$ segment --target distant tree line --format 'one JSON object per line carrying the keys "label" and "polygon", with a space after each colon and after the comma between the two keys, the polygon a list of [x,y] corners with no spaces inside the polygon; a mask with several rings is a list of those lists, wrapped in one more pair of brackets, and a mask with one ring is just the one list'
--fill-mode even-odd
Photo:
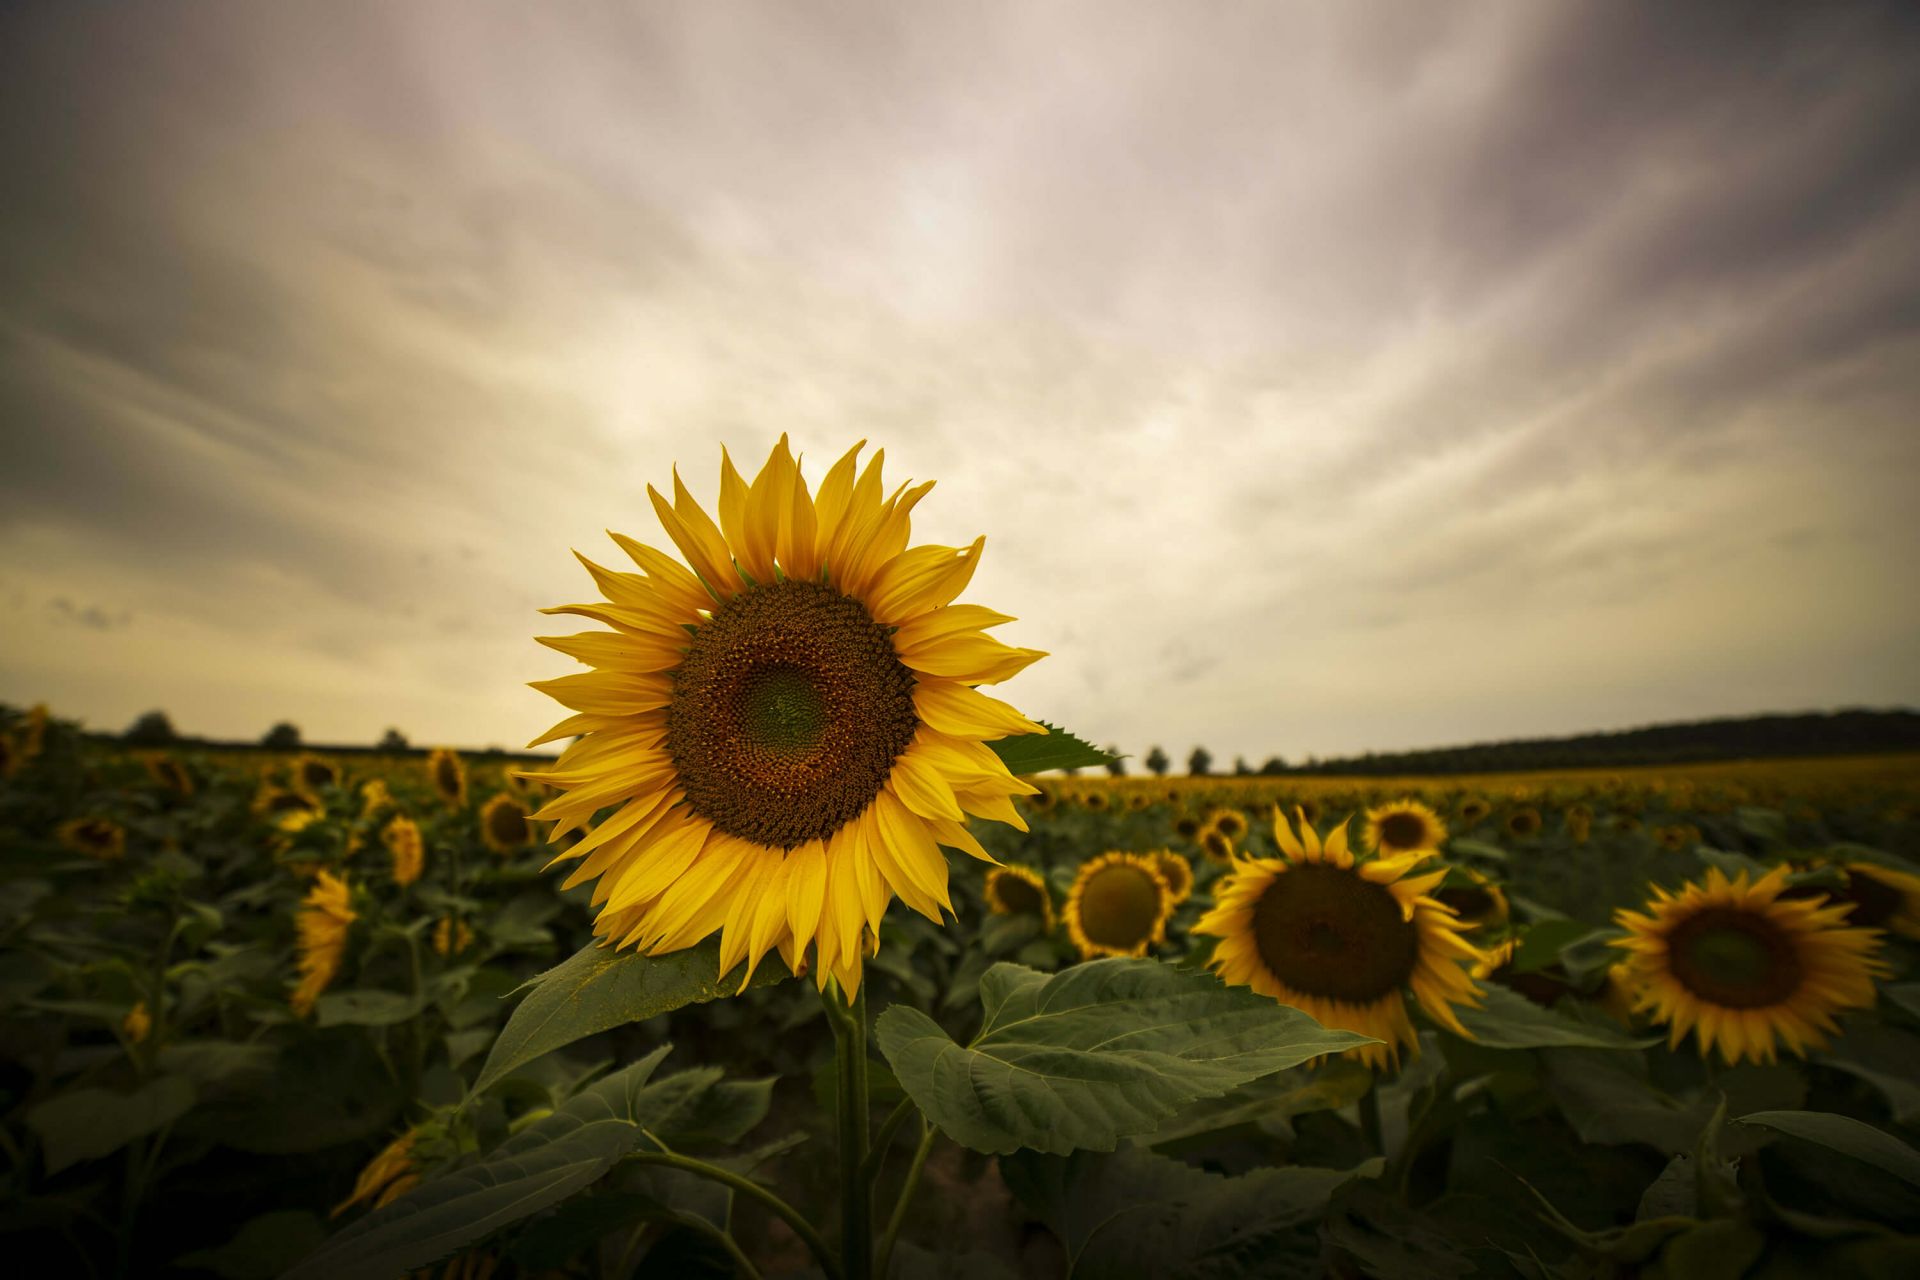
{"label": "distant tree line", "polygon": [[[127,745],[141,747],[179,746],[227,751],[255,749],[277,751],[298,750],[307,745],[298,726],[288,721],[277,722],[256,741],[225,741],[179,734],[165,711],[155,710],[140,715],[126,731],[118,735],[94,733],[87,736],[97,740],[117,740]],[[327,745],[322,749],[332,752],[375,754],[423,754],[425,749],[412,747],[406,735],[390,726],[375,745]],[[510,751],[497,745],[467,754],[535,759],[544,758],[528,752]]]}

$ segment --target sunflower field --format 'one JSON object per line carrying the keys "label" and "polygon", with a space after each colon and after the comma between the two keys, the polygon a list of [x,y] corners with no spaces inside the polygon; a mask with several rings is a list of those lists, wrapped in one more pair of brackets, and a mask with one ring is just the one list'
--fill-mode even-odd
{"label": "sunflower field", "polygon": [[1467,778],[1110,777],[1108,756],[980,691],[1044,656],[985,636],[1008,617],[957,602],[981,548],[910,547],[906,514],[922,495],[842,459],[814,491],[783,444],[751,483],[724,462],[717,522],[683,488],[653,501],[680,559],[617,535],[638,573],[585,565],[604,599],[555,609],[610,628],[542,640],[590,669],[538,685],[565,706],[556,758],[137,749],[92,738],[45,710],[0,713],[0,1105],[6,1244],[40,1274],[341,1277],[1333,1277],[1914,1276],[1920,1263],[1920,759],[1889,757]]}

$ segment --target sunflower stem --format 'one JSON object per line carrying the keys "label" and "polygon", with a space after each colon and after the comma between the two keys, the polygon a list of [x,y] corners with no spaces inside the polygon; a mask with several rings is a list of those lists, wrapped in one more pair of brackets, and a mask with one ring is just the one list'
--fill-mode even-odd
{"label": "sunflower stem", "polygon": [[863,1172],[870,1183],[877,1178],[884,1164],[898,1129],[916,1108],[910,1098],[904,1098],[885,1119],[874,1136]]}
{"label": "sunflower stem", "polygon": [[876,1274],[884,1278],[887,1274],[895,1245],[922,1170],[938,1131],[922,1116],[922,1135],[892,1211],[879,1248]]}
{"label": "sunflower stem", "polygon": [[809,1248],[830,1280],[841,1280],[843,1272],[820,1234],[798,1211],[772,1191],[747,1177],[695,1158],[664,1152],[633,1152],[624,1158],[627,1163],[675,1168],[719,1182],[757,1201],[784,1221]]}
{"label": "sunflower stem", "polygon": [[1359,1114],[1363,1135],[1370,1150],[1384,1158],[1386,1154],[1383,1138],[1379,1094],[1379,1082],[1377,1076],[1371,1088],[1359,1101]]}
{"label": "sunflower stem", "polygon": [[862,982],[849,1009],[836,983],[829,983],[822,993],[835,1038],[838,1087],[837,1100],[842,1207],[842,1263],[846,1280],[870,1280],[872,1273],[871,1187],[866,1171],[870,1136],[870,1115],[866,1053],[866,984]]}

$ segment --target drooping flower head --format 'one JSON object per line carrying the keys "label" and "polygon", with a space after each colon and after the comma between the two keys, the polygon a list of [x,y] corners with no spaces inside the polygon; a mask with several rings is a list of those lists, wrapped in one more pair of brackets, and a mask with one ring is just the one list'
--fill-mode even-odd
{"label": "drooping flower head", "polygon": [[1051,894],[1043,877],[1032,868],[1014,865],[1003,865],[988,871],[983,893],[990,912],[1002,915],[1034,915],[1043,921],[1043,931],[1051,932],[1054,924],[1054,909]]}
{"label": "drooping flower head", "polygon": [[1108,956],[1144,956],[1150,947],[1165,942],[1165,927],[1175,904],[1171,889],[1152,857],[1112,850],[1082,864],[1070,891],[1064,913],[1069,935],[1084,960]]}
{"label": "drooping flower head", "polygon": [[984,538],[965,548],[909,545],[909,514],[932,485],[883,490],[881,453],[858,470],[856,445],[810,490],[784,438],[750,484],[723,451],[717,524],[675,476],[672,501],[649,489],[656,513],[686,563],[619,534],[612,536],[641,572],[616,572],[581,558],[607,600],[547,610],[587,617],[612,629],[540,640],[595,670],[535,684],[575,712],[532,745],[581,734],[542,779],[565,791],[533,816],[554,823],[551,839],[581,829],[599,809],[618,809],[555,860],[581,859],[566,885],[594,880],[595,932],[610,943],[656,954],[683,949],[719,931],[722,974],[775,950],[798,972],[811,945],[817,982],[835,977],[850,1000],[892,897],[936,921],[951,908],[942,844],[993,862],[964,825],[970,814],[1026,828],[1010,799],[1037,789],[1011,776],[986,742],[1045,729],[976,687],[1008,679],[1043,654],[994,641],[985,630],[1012,619],[977,605],[953,603],[977,568]]}
{"label": "drooping flower head", "polygon": [[434,748],[429,755],[426,767],[430,781],[436,792],[451,806],[458,808],[465,804],[467,789],[467,774],[464,762],[458,753],[450,748]]}
{"label": "drooping flower head", "polygon": [[1783,865],[1750,882],[1746,871],[1730,881],[1718,867],[1710,868],[1704,881],[1688,883],[1677,895],[1655,885],[1655,898],[1641,911],[1621,910],[1615,917],[1630,933],[1612,944],[1627,951],[1623,976],[1634,997],[1634,1009],[1667,1026],[1672,1048],[1693,1031],[1703,1057],[1717,1048],[1725,1062],[1774,1062],[1780,1043],[1798,1057],[1821,1045],[1836,1028],[1834,1015],[1846,1009],[1870,1006],[1875,1000],[1874,978],[1886,971],[1878,957],[1881,931],[1847,925],[1851,905],[1819,897],[1785,898],[1790,870]]}
{"label": "drooping flower head", "polygon": [[314,753],[308,752],[300,755],[293,763],[291,772],[297,787],[312,792],[339,785],[340,771],[336,764]]}
{"label": "drooping flower head", "polygon": [[1242,859],[1215,889],[1215,906],[1195,925],[1195,932],[1221,938],[1209,963],[1228,984],[1242,985],[1306,1012],[1325,1025],[1374,1037],[1384,1042],[1350,1051],[1372,1068],[1397,1063],[1401,1051],[1418,1045],[1404,997],[1409,988],[1429,1017],[1457,1034],[1466,1035],[1453,1006],[1479,1004],[1470,971],[1480,954],[1460,936],[1461,926],[1452,912],[1429,894],[1447,876],[1445,868],[1410,874],[1424,859],[1419,854],[1357,860],[1349,849],[1344,821],[1323,841],[1302,814],[1298,836],[1276,806],[1273,831],[1282,859]]}
{"label": "drooping flower head", "polygon": [[1194,873],[1190,861],[1183,855],[1167,849],[1160,849],[1148,855],[1167,884],[1174,905],[1185,902],[1191,895],[1194,885]]}
{"label": "drooping flower head", "polygon": [[1362,842],[1368,850],[1387,856],[1426,851],[1437,851],[1445,841],[1448,833],[1444,821],[1427,805],[1415,799],[1402,799],[1367,810]]}
{"label": "drooping flower head", "polygon": [[294,1012],[302,1018],[308,1015],[319,997],[333,981],[341,967],[351,925],[357,917],[351,906],[351,893],[345,881],[327,871],[321,870],[296,917],[298,936],[300,982],[289,1000]]}
{"label": "drooping flower head", "polygon": [[395,815],[382,830],[381,837],[391,859],[393,877],[396,885],[404,888],[416,882],[424,871],[424,840],[418,825],[406,815]]}
{"label": "drooping flower head", "polygon": [[349,1197],[333,1209],[330,1216],[336,1218],[356,1204],[371,1202],[370,1208],[378,1209],[399,1198],[421,1181],[412,1150],[419,1136],[416,1130],[408,1130],[380,1151],[362,1170]]}
{"label": "drooping flower head", "polygon": [[67,820],[57,827],[55,834],[60,844],[71,851],[104,861],[116,860],[124,856],[126,840],[125,830],[119,823],[104,817],[91,816]]}
{"label": "drooping flower head", "polygon": [[506,855],[527,845],[533,836],[526,808],[514,797],[504,792],[495,794],[483,808],[480,821],[482,838],[487,847],[497,854]]}
{"label": "drooping flower head", "polygon": [[1510,908],[1505,893],[1498,884],[1480,872],[1464,867],[1455,867],[1449,873],[1449,880],[1431,894],[1435,899],[1453,911],[1463,929],[1476,929],[1486,925],[1498,926],[1507,922]]}

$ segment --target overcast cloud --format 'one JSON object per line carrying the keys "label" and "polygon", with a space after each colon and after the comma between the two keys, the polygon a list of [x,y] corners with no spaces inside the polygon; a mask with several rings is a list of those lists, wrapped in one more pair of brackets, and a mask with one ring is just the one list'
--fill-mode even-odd
{"label": "overcast cloud", "polygon": [[523,684],[569,666],[532,643],[538,609],[591,591],[567,548],[611,556],[608,526],[664,545],[644,496],[676,460],[701,497],[714,493],[720,441],[746,466],[789,431],[814,475],[858,437],[886,446],[891,474],[939,480],[915,524],[922,541],[990,540],[970,597],[1021,617],[1004,636],[1054,653],[1007,688],[1018,705],[1129,749],[1304,756],[1767,710],[1919,703],[1920,29],[1911,6],[1512,4],[502,5],[8,4],[0,15],[0,695],[117,728],[157,705],[187,731],[250,736],[291,717],[315,740],[370,740],[391,723],[420,741],[519,745],[561,714]]}

